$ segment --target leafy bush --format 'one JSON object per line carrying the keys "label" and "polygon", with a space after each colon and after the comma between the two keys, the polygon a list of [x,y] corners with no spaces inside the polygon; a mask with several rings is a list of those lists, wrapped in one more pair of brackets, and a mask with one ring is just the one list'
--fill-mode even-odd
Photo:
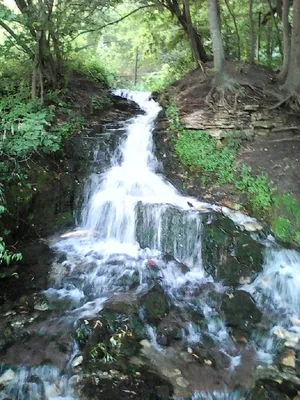
{"label": "leafy bush", "polygon": [[40,149],[44,152],[51,152],[56,151],[60,148],[61,138],[59,135],[49,132],[49,127],[54,118],[54,109],[52,106],[44,107],[39,100],[35,100],[25,102],[21,95],[11,95],[3,98],[0,102],[0,112],[2,116],[0,124],[0,128],[2,135],[2,140],[0,149],[6,154],[15,157],[21,158]]}
{"label": "leafy bush", "polygon": [[70,70],[77,70],[81,72],[85,75],[87,79],[98,82],[103,83],[108,86],[110,86],[113,78],[113,75],[109,73],[109,71],[100,63],[99,58],[90,52],[83,53],[79,56],[78,54],[74,55],[70,58],[69,65]]}
{"label": "leafy bush", "polygon": [[192,169],[199,169],[200,171],[217,173],[220,183],[233,182],[234,178],[234,171],[233,164],[236,153],[236,151],[227,147],[223,147],[218,150],[216,141],[203,131],[185,131],[180,133],[177,141],[175,145],[175,149],[181,160],[186,166]]}
{"label": "leafy bush", "polygon": [[248,193],[249,195],[249,200],[254,210],[258,211],[262,210],[264,211],[268,210],[271,205],[272,200],[271,197],[272,192],[269,181],[267,175],[263,173],[255,176],[251,175],[251,167],[247,166],[243,164],[240,170],[240,176],[236,183],[237,188]]}
{"label": "leafy bush", "polygon": [[[230,140],[224,141],[224,145],[218,149],[216,140],[203,131],[193,131],[185,130],[184,126],[181,124],[177,108],[172,104],[167,107],[166,113],[169,120],[169,129],[177,133],[177,137],[175,143],[175,150],[178,155],[181,162],[193,172],[201,172],[205,174],[212,174],[216,175],[217,181],[220,184],[232,183],[240,190],[246,193],[250,204],[253,210],[259,213],[268,211],[272,203],[272,190],[266,174],[262,173],[255,176],[251,174],[251,168],[245,165],[237,168],[235,164],[235,159],[240,142],[239,140]],[[204,175],[202,181],[206,180]]]}

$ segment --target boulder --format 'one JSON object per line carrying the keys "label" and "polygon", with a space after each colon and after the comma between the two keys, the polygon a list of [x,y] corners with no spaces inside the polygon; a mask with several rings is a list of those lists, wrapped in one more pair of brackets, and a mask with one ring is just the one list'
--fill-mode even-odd
{"label": "boulder", "polygon": [[242,231],[228,218],[215,214],[212,223],[204,225],[203,234],[202,254],[204,267],[209,274],[215,279],[220,280],[226,285],[235,287],[244,281],[249,282],[254,280],[258,273],[262,270],[263,256],[262,252],[263,250],[262,245],[257,242],[247,233]]}
{"label": "boulder", "polygon": [[226,325],[232,329],[234,335],[238,334],[238,336],[245,335],[245,334],[249,335],[254,327],[261,321],[262,317],[262,312],[257,308],[255,303],[253,299],[249,293],[245,291],[234,291],[236,292],[224,294],[224,298],[222,303],[221,308],[226,320]]}

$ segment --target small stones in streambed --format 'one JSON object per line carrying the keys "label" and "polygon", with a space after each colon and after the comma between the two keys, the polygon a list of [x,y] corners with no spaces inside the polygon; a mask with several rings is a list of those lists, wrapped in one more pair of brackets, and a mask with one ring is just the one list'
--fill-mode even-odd
{"label": "small stones in streambed", "polygon": [[0,380],[0,385],[2,385],[4,386],[10,383],[15,377],[15,373],[12,369],[8,369],[1,375]]}
{"label": "small stones in streambed", "polygon": [[285,340],[285,341],[284,345],[287,347],[291,347],[293,348],[297,346],[299,339],[298,335],[296,333],[292,332],[290,332],[281,327],[275,327],[271,332],[279,338]]}
{"label": "small stones in streambed", "polygon": [[162,374],[169,378],[173,378],[181,375],[182,374],[180,370],[178,369],[170,370],[166,369],[162,369]]}

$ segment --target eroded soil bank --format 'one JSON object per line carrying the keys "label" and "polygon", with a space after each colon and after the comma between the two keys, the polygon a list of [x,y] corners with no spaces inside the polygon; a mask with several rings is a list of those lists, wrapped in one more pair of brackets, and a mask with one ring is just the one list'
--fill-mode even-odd
{"label": "eroded soil bank", "polygon": [[185,192],[214,203],[242,210],[266,221],[278,239],[293,245],[299,245],[300,231],[300,177],[299,170],[300,156],[300,116],[291,109],[277,107],[276,91],[274,83],[277,75],[266,68],[235,63],[228,63],[228,68],[237,86],[226,92],[223,99],[218,96],[211,95],[213,74],[210,70],[206,70],[206,76],[199,70],[194,71],[175,83],[163,94],[158,97],[165,108],[170,104],[177,106],[181,122],[188,131],[205,132],[217,141],[217,148],[221,148],[229,140],[240,142],[235,162],[237,167],[243,164],[250,167],[254,176],[263,172],[267,175],[269,185],[272,189],[272,204],[267,213],[254,211],[249,202],[247,196],[231,184],[219,184],[215,176],[207,179],[203,177],[201,170],[189,169],[181,163],[175,149],[178,133],[173,131],[165,114],[161,113],[155,139],[158,151],[168,178],[179,188]]}

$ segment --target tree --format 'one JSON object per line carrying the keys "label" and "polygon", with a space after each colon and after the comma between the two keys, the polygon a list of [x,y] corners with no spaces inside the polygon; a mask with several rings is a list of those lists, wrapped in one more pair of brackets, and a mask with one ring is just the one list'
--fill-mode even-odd
{"label": "tree", "polygon": [[32,61],[33,68],[31,93],[34,98],[39,90],[41,98],[43,94],[44,85],[51,89],[59,88],[64,85],[65,79],[65,63],[66,57],[74,47],[73,42],[80,34],[85,33],[87,28],[92,31],[102,28],[101,23],[109,7],[118,3],[118,0],[82,0],[79,2],[71,2],[68,0],[14,0],[15,7],[8,7],[0,1],[0,24],[2,27],[15,42],[16,46],[22,49]]}
{"label": "tree", "polygon": [[289,63],[291,51],[291,27],[289,21],[289,15],[290,1],[288,0],[283,0],[282,18],[283,32],[283,61],[280,74],[279,79],[283,81],[286,79],[288,73]]}
{"label": "tree", "polygon": [[183,0],[180,4],[178,0],[153,0],[160,4],[171,12],[173,16],[175,16],[185,32],[188,36],[193,56],[197,63],[199,61],[206,62],[208,59],[205,49],[203,45],[201,37],[194,25],[193,26],[190,14],[190,9],[189,0]]}
{"label": "tree", "polygon": [[225,70],[225,54],[223,46],[221,31],[220,24],[220,17],[218,4],[218,0],[208,0],[208,12],[209,26],[211,35],[213,50],[214,62],[214,66],[216,74],[216,80],[217,85],[222,83]]}
{"label": "tree", "polygon": [[255,58],[255,34],[254,30],[253,11],[253,0],[250,0],[249,3],[249,16],[250,34],[250,49],[249,60],[251,64],[254,64]]}
{"label": "tree", "polygon": [[293,23],[292,28],[291,47],[291,51],[289,60],[288,71],[287,76],[283,88],[292,94],[295,93],[300,94],[300,0],[293,0]]}

